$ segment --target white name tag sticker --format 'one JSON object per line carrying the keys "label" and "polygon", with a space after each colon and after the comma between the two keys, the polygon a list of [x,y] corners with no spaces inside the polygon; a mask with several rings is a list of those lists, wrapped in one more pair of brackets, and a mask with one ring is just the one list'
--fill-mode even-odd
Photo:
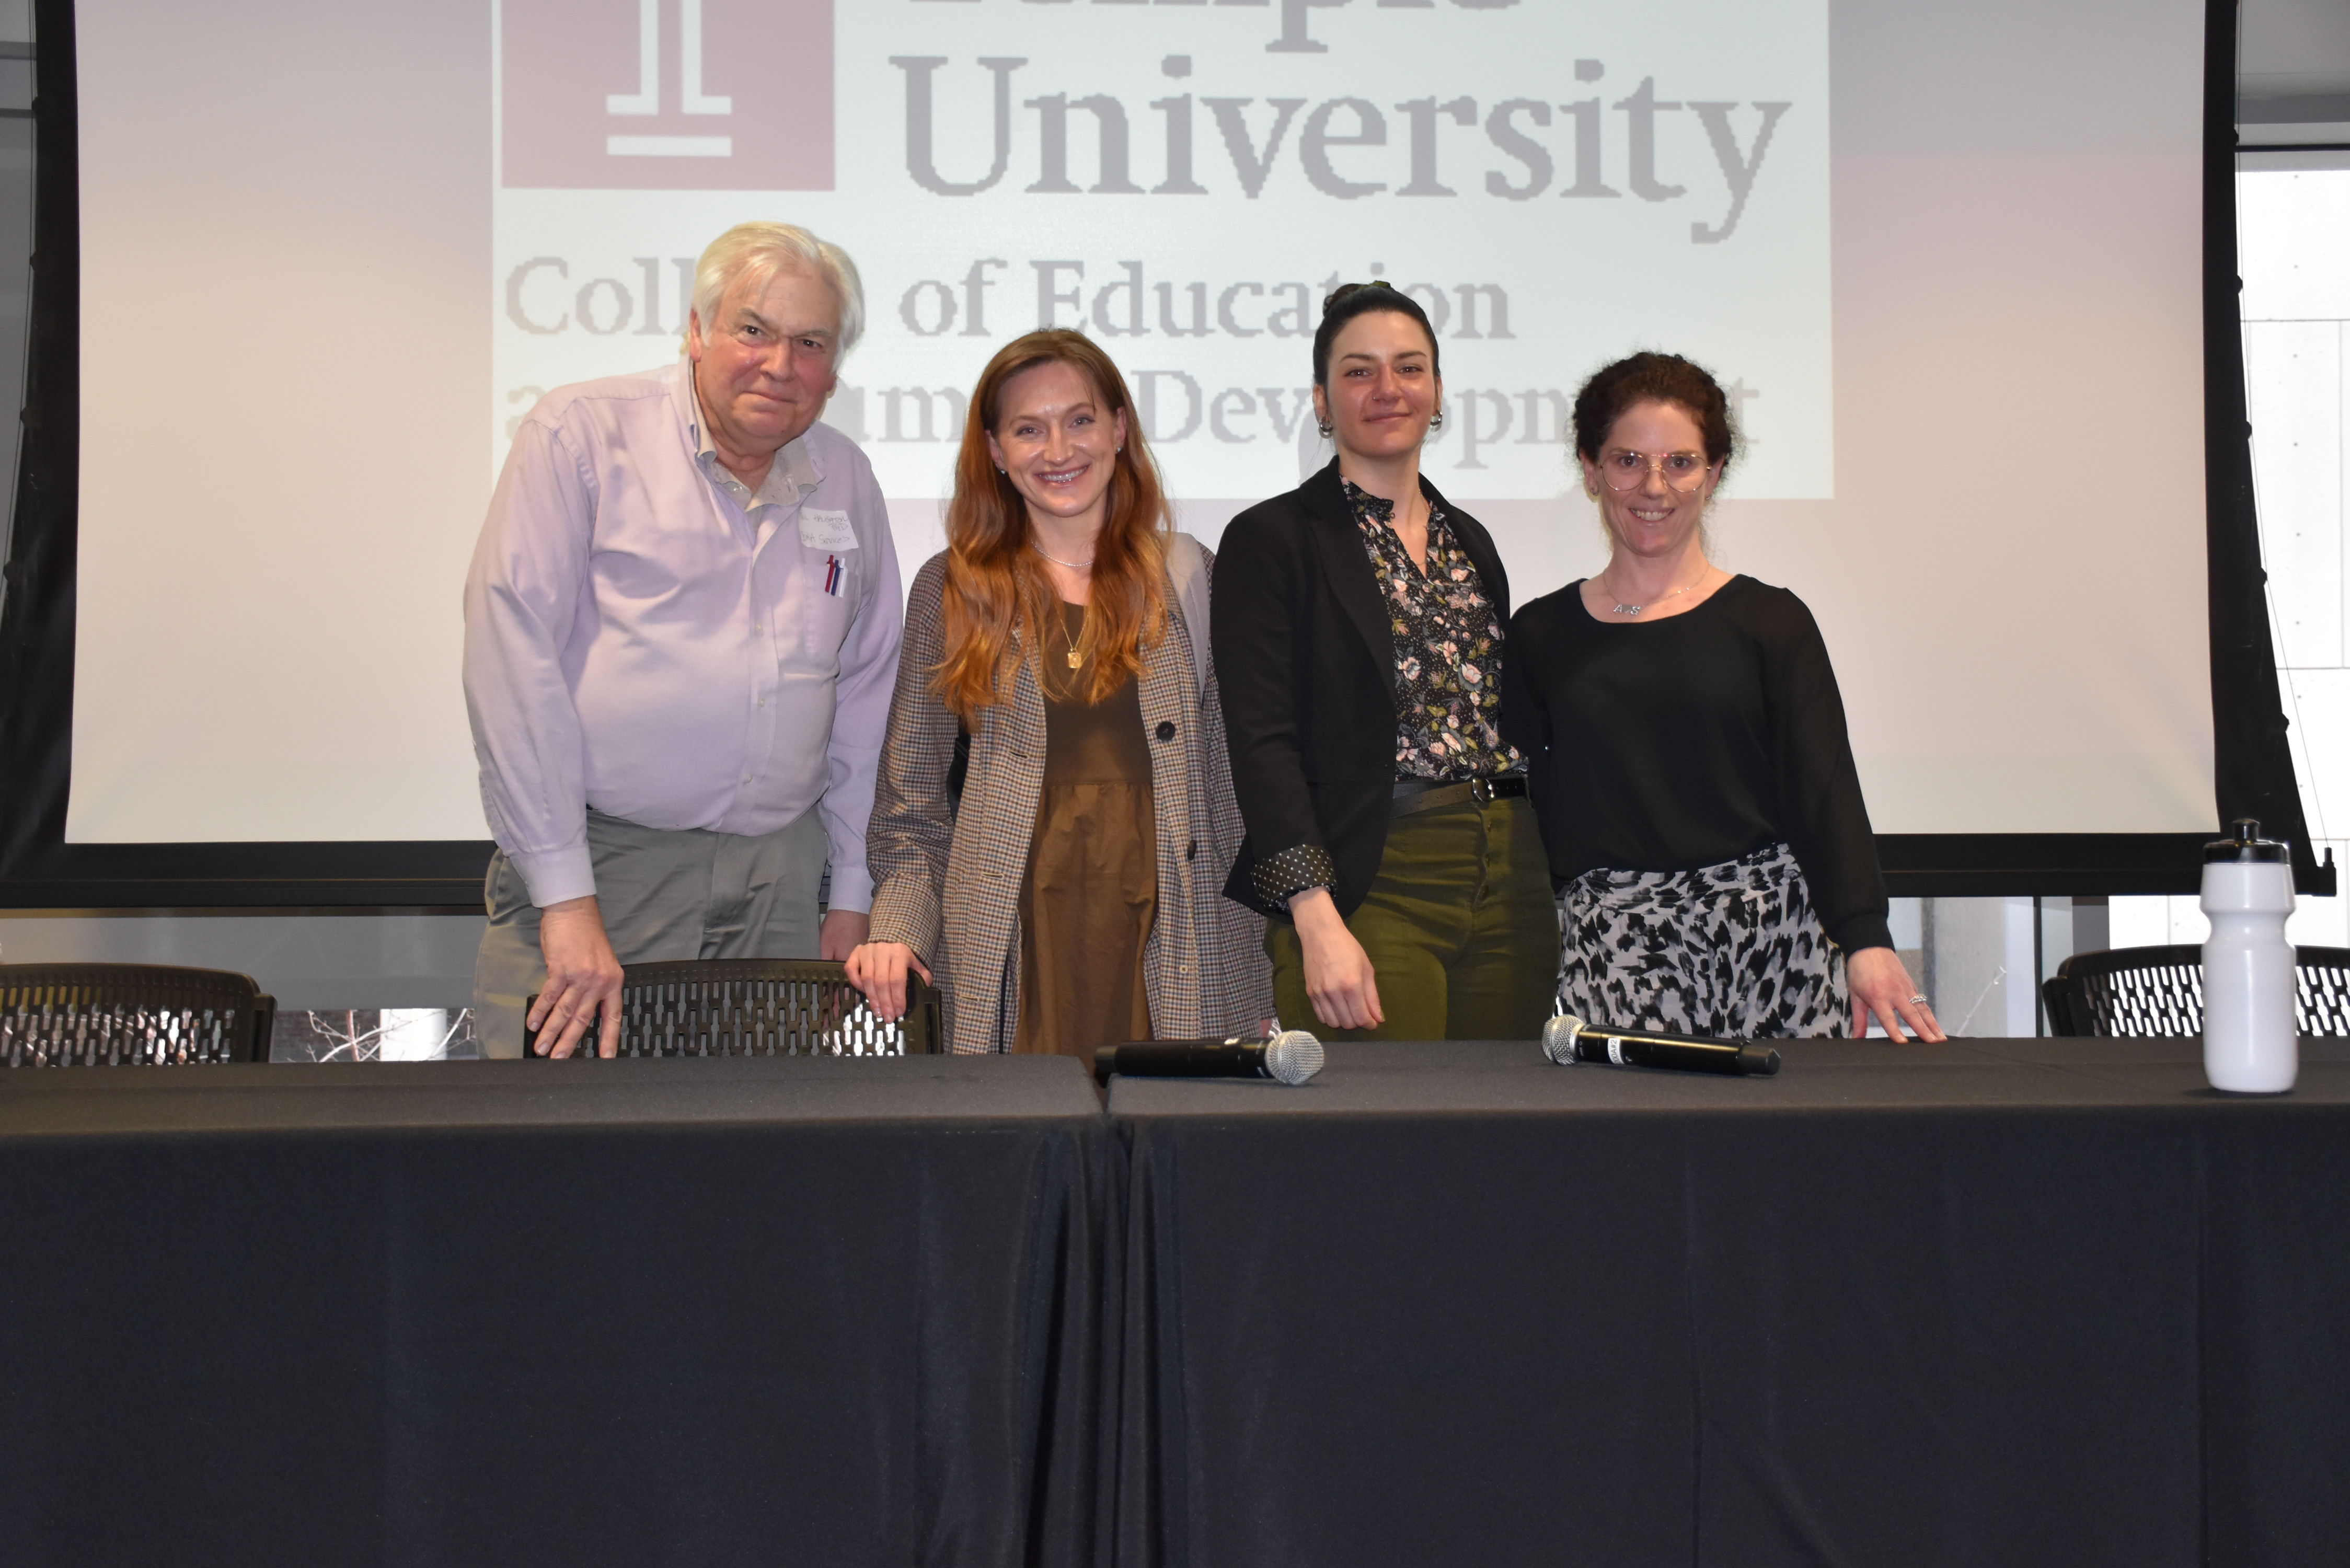
{"label": "white name tag sticker", "polygon": [[805,547],[837,552],[853,550],[858,547],[856,534],[846,511],[803,507],[798,515],[798,525],[801,541]]}

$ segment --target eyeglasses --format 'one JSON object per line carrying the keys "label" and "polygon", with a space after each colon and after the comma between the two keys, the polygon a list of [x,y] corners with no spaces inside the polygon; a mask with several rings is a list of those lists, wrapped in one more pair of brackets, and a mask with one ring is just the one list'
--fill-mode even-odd
{"label": "eyeglasses", "polygon": [[1627,492],[1642,487],[1649,472],[1654,470],[1669,488],[1685,493],[1700,486],[1711,468],[1700,453],[1679,452],[1651,455],[1617,448],[1605,453],[1597,465],[1604,481],[1612,491]]}

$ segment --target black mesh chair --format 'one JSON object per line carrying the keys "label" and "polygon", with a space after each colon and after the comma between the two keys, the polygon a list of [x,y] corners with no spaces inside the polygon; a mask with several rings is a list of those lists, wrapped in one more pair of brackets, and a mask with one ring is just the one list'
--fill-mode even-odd
{"label": "black mesh chair", "polygon": [[[784,1055],[886,1055],[933,1054],[944,1049],[939,995],[910,973],[907,1012],[898,1023],[885,1023],[868,1007],[837,961],[754,959],[648,963],[624,967],[621,1033],[616,1054],[624,1057]],[[593,1059],[598,1050],[598,1033],[591,1029],[572,1059]],[[536,1032],[526,1032],[525,1054],[535,1055]]]}
{"label": "black mesh chair", "polygon": [[[2113,950],[2078,954],[2065,960],[2043,989],[2052,1033],[2062,1037],[2192,1037],[2203,1033],[2201,948],[2180,945]],[[2296,1019],[2299,1034],[2314,1038],[2350,1038],[2350,949],[2303,947],[2297,949]]]}
{"label": "black mesh chair", "polygon": [[164,966],[88,963],[0,965],[0,1064],[8,1066],[190,1064],[268,1060],[276,1004],[248,976],[226,971]]}

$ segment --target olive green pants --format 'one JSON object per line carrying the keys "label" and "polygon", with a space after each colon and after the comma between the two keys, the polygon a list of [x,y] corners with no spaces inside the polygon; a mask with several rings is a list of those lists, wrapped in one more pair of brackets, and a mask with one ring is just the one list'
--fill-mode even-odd
{"label": "olive green pants", "polygon": [[1516,797],[1480,805],[1472,801],[1397,817],[1391,823],[1378,872],[1362,904],[1346,920],[1374,966],[1384,1024],[1368,1031],[1330,1031],[1315,1017],[1305,987],[1302,950],[1294,926],[1270,921],[1265,943],[1274,965],[1276,1003],[1283,1024],[1311,1030],[1326,1039],[1535,1039],[1554,1010],[1562,947],[1556,909],[1535,815],[1525,799]]}

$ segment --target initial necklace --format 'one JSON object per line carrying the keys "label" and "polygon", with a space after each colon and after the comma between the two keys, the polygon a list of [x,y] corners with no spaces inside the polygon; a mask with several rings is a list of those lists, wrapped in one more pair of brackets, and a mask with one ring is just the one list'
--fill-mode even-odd
{"label": "initial necklace", "polygon": [[1648,608],[1690,590],[1703,580],[1702,574],[1700,578],[1679,587],[1674,588],[1652,600],[1640,604],[1614,603],[1611,607],[1613,613],[1625,616],[1637,617]]}

